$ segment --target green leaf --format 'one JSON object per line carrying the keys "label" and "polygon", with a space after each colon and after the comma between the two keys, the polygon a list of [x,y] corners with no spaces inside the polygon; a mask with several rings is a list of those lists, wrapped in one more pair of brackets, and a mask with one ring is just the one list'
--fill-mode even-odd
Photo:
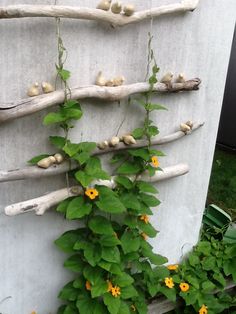
{"label": "green leaf", "polygon": [[110,234],[108,235],[102,235],[99,241],[102,246],[113,247],[111,246],[116,246],[122,243],[120,241],[115,235],[116,234],[112,235]]}
{"label": "green leaf", "polygon": [[150,160],[150,155],[148,149],[142,148],[138,148],[140,149],[136,149],[128,150],[129,154],[133,156],[142,158],[143,160],[148,161]]}
{"label": "green leaf", "polygon": [[128,192],[124,193],[120,196],[120,200],[126,208],[128,208],[136,210],[140,210],[140,203],[136,195],[130,192],[131,193],[126,193]]}
{"label": "green leaf", "polygon": [[130,310],[129,307],[125,302],[121,301],[120,308],[119,309],[119,313],[117,314],[130,314]]}
{"label": "green leaf", "polygon": [[88,265],[84,268],[83,273],[84,277],[92,284],[90,285],[96,285],[94,284],[100,283],[103,278],[103,273],[105,272],[101,269],[97,267],[92,267]]}
{"label": "green leaf", "polygon": [[208,257],[206,257],[202,260],[201,264],[202,262],[202,266],[204,270],[214,270],[216,266],[216,258],[212,256]]}
{"label": "green leaf", "polygon": [[83,114],[81,110],[77,108],[64,108],[60,110],[60,113],[65,116],[66,120],[71,119],[79,120],[82,116]]}
{"label": "green leaf", "polygon": [[44,158],[51,156],[48,154],[42,154],[37,156],[36,156],[29,160],[28,163],[33,164],[31,165],[36,165],[38,162]]}
{"label": "green leaf", "polygon": [[204,241],[200,241],[197,246],[196,249],[196,251],[202,253],[206,256],[210,256],[211,254],[211,246],[210,242]]}
{"label": "green leaf", "polygon": [[123,250],[125,254],[132,252],[137,252],[140,246],[140,237],[136,235],[131,231],[127,230],[128,231],[125,231],[120,240],[121,240],[121,245]]}
{"label": "green leaf", "polygon": [[83,142],[79,143],[79,151],[84,152],[86,152],[90,154],[91,153],[95,150],[97,146],[95,142]]}
{"label": "green leaf", "polygon": [[131,174],[135,174],[139,173],[141,169],[140,166],[134,163],[130,162],[126,161],[128,162],[124,162],[117,170],[117,173],[122,175]]}
{"label": "green leaf", "polygon": [[114,230],[113,230],[111,222],[106,218],[102,216],[95,216],[91,218],[88,223],[89,228],[95,233],[97,234],[110,235],[114,234]]}
{"label": "green leaf", "polygon": [[166,156],[163,152],[155,149],[150,149],[150,154],[154,156],[160,156],[161,157]]}
{"label": "green leaf", "polygon": [[71,157],[75,155],[79,150],[79,144],[76,144],[72,143],[68,140],[63,148],[63,151],[68,155]]}
{"label": "green leaf", "polygon": [[[101,211],[117,214],[115,213],[121,213],[126,211],[126,209],[119,199],[115,196],[111,195],[112,196],[100,194],[99,202],[98,200],[96,203],[96,204]],[[100,191],[102,190],[100,189],[99,189]]]}
{"label": "green leaf", "polygon": [[147,134],[151,137],[155,136],[159,134],[159,129],[155,126],[149,126],[147,129]]}
{"label": "green leaf", "polygon": [[97,179],[108,180],[110,179],[110,177],[106,172],[102,170],[101,163],[100,159],[96,157],[90,157],[88,161],[87,162],[85,169],[86,174],[93,177]]}
{"label": "green leaf", "polygon": [[82,272],[83,268],[84,268],[84,264],[82,260],[80,255],[78,254],[76,254],[72,256],[67,259],[64,264],[64,267],[74,272],[78,272],[78,273]]}
{"label": "green leaf", "polygon": [[169,276],[170,273],[168,269],[164,266],[156,266],[153,270],[154,278],[157,279],[164,279]]}
{"label": "green leaf", "polygon": [[136,228],[137,226],[137,217],[132,215],[127,215],[126,217],[125,215],[124,224],[126,225],[130,228]]}
{"label": "green leaf", "polygon": [[142,193],[138,194],[140,195],[140,199],[149,207],[154,207],[160,205],[161,202],[155,197],[154,196]]}
{"label": "green leaf", "polygon": [[44,117],[43,122],[44,125],[50,125],[52,124],[64,122],[66,119],[66,118],[62,113],[58,112],[51,112],[49,113]]}
{"label": "green leaf", "polygon": [[73,198],[74,197],[69,197],[71,198],[68,198],[64,200],[57,206],[56,211],[61,212],[59,213],[64,213],[65,215],[68,206],[70,202]]}
{"label": "green leaf", "polygon": [[128,156],[124,153],[117,153],[111,158],[110,163],[113,164],[114,164],[118,162],[124,161],[127,157]]}
{"label": "green leaf", "polygon": [[134,280],[131,276],[126,273],[122,273],[122,274],[118,276],[114,279],[114,283],[120,287],[124,287],[129,286],[134,282]]}
{"label": "green leaf", "polygon": [[102,255],[102,250],[100,245],[98,244],[95,245],[88,242],[84,250],[84,256],[87,260],[90,265],[94,267],[101,259]]}
{"label": "green leaf", "polygon": [[96,298],[101,296],[105,294],[106,292],[107,294],[107,288],[108,286],[106,281],[101,279],[96,284],[92,286],[91,291],[92,298]]}
{"label": "green leaf", "polygon": [[160,290],[160,292],[166,296],[170,301],[175,302],[176,300],[176,293],[174,288],[161,287]]}
{"label": "green leaf", "polygon": [[[110,293],[106,293],[108,294],[105,294],[103,299],[105,304],[107,307],[110,314],[118,314],[120,306],[121,303],[120,298],[116,297],[118,298],[113,297]],[[90,312],[86,313],[88,314]]]}
{"label": "green leaf", "polygon": [[[109,314],[109,311],[108,313],[107,309],[104,304],[100,303],[96,303],[96,305],[95,305],[93,314]],[[86,313],[89,314],[91,313]]]}
{"label": "green leaf", "polygon": [[74,280],[73,285],[75,288],[79,289],[83,289],[85,285],[85,281],[83,276],[82,273],[79,277]]}
{"label": "green leaf", "polygon": [[123,287],[121,290],[121,298],[124,299],[128,299],[138,296],[138,292],[137,291],[133,286],[134,285],[130,285],[130,286]]}
{"label": "green leaf", "polygon": [[69,204],[67,208],[66,217],[67,219],[71,220],[75,219],[79,219],[89,214],[92,210],[92,204],[90,203],[85,203],[84,198],[81,196],[74,198]]}
{"label": "green leaf", "polygon": [[80,182],[83,187],[86,187],[95,179],[91,176],[86,174],[84,171],[80,170],[75,173],[75,177],[78,182]]}
{"label": "green leaf", "polygon": [[160,285],[155,282],[156,283],[154,283],[150,281],[147,282],[148,291],[152,298],[153,297],[154,297],[160,289]]}
{"label": "green leaf", "polygon": [[71,230],[73,231],[68,231],[66,232],[55,241],[55,244],[62,250],[69,253],[74,252],[74,250],[73,248],[76,242],[81,238],[80,234],[78,234],[77,230]]}
{"label": "green leaf", "polygon": [[155,230],[153,226],[149,223],[147,224],[144,222],[139,220],[138,223],[139,228],[146,234],[150,237],[153,238],[157,235],[157,230]]}
{"label": "green leaf", "polygon": [[200,260],[198,256],[194,253],[193,253],[189,255],[188,260],[190,265],[194,267],[194,266],[199,264],[200,262]]}
{"label": "green leaf", "polygon": [[63,105],[64,108],[70,108],[75,106],[76,104],[78,106],[79,105],[78,101],[71,99],[67,100]]}
{"label": "green leaf", "polygon": [[120,263],[120,253],[118,248],[116,247],[103,247],[102,250],[102,259],[103,259],[108,262],[115,263]]}
{"label": "green leaf", "polygon": [[210,281],[206,281],[202,283],[202,291],[203,293],[207,293],[212,291],[216,288],[215,284],[214,284]]}
{"label": "green leaf", "polygon": [[115,182],[119,184],[127,189],[128,189],[128,190],[133,188],[133,182],[129,179],[126,177],[122,176],[119,176],[115,177]]}
{"label": "green leaf", "polygon": [[71,74],[69,73],[71,72],[65,69],[58,69],[58,74],[63,81],[67,81],[70,77]]}
{"label": "green leaf", "polygon": [[56,147],[60,149],[64,149],[62,148],[64,147],[66,143],[66,139],[64,137],[56,136],[50,136],[49,139],[51,143],[52,144]]}
{"label": "green leaf", "polygon": [[77,298],[79,293],[79,289],[78,291],[77,289],[73,287],[73,281],[70,282],[64,286],[62,290],[60,292],[58,296],[60,299],[70,301],[75,301]]}
{"label": "green leaf", "polygon": [[226,281],[224,277],[221,273],[214,273],[213,275],[213,279],[217,281],[223,288],[226,286]]}
{"label": "green leaf", "polygon": [[137,128],[132,132],[132,136],[136,139],[141,139],[143,137],[144,133],[144,129],[142,128]]}
{"label": "green leaf", "polygon": [[151,193],[153,194],[157,194],[158,192],[158,190],[150,183],[143,181],[136,181],[136,184],[138,188],[141,192]]}
{"label": "green leaf", "polygon": [[94,307],[96,303],[96,302],[89,297],[90,296],[80,294],[78,297],[76,304],[76,305],[78,309],[80,314],[88,314],[93,313]]}
{"label": "green leaf", "polygon": [[196,290],[192,290],[194,291],[189,291],[188,293],[184,292],[180,292],[179,295],[185,300],[186,304],[187,305],[191,305],[196,303],[198,296],[198,294]]}
{"label": "green leaf", "polygon": [[146,302],[145,304],[145,300],[135,300],[135,303],[134,304],[136,308],[137,309],[139,314],[147,314],[148,312],[148,308]]}
{"label": "green leaf", "polygon": [[167,110],[168,112],[168,110],[165,106],[158,104],[149,104],[149,109],[150,111],[159,110]]}
{"label": "green leaf", "polygon": [[82,165],[87,162],[90,157],[90,154],[87,152],[84,152],[77,154],[73,156],[73,160],[74,159],[80,163],[80,165]]}

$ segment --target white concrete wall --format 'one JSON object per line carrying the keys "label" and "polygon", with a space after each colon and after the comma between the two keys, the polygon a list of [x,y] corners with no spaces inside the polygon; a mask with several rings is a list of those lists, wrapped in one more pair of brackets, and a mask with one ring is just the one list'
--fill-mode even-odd
{"label": "white concrete wall", "polygon": [[[154,45],[157,61],[161,69],[161,74],[169,70],[186,73],[189,78],[198,77],[202,79],[201,90],[197,92],[156,97],[156,101],[160,102],[169,108],[169,112],[163,112],[153,115],[158,124],[163,135],[175,130],[179,123],[189,119],[206,122],[204,128],[190,136],[179,141],[162,147],[167,156],[161,160],[161,166],[187,161],[192,169],[189,175],[158,184],[162,203],[152,220],[160,231],[157,238],[152,241],[157,251],[169,257],[171,262],[177,261],[197,241],[207,190],[222,100],[235,18],[236,0],[201,0],[200,6],[195,12],[182,15],[162,17],[153,21]],[[5,314],[28,314],[34,309],[39,314],[55,314],[58,304],[57,293],[71,275],[61,267],[66,256],[57,250],[52,242],[65,230],[74,226],[52,211],[41,217],[30,214],[13,217],[6,217],[3,211],[5,205],[41,195],[65,185],[64,175],[60,177],[5,183],[0,184],[0,301],[7,296],[12,297],[0,304],[0,313]],[[146,68],[147,34],[150,29],[150,21],[118,29],[88,21],[73,21],[65,20],[62,24],[62,34],[69,53],[66,67],[72,71],[71,86],[82,84],[91,84],[99,70],[103,70],[108,75],[125,74],[128,83],[143,81]],[[35,81],[53,80],[55,76],[54,64],[57,57],[55,29],[55,21],[51,19],[38,19],[0,21],[0,103],[23,98],[28,85]],[[58,130],[42,127],[42,121],[45,111],[0,126],[0,169],[8,169],[24,166],[26,161],[36,154],[52,150],[47,141],[47,135],[57,134]],[[83,102],[84,116],[70,135],[75,140],[90,140],[95,141],[107,138],[115,133],[122,119],[126,117],[121,133],[141,124],[142,114],[137,106],[131,105],[128,109],[125,102],[110,104],[94,101]],[[177,2],[177,0],[132,1],[139,10],[164,4]],[[0,0],[0,5],[17,4],[53,4],[55,0]],[[76,5],[94,7],[97,1],[93,0],[78,1],[74,0],[65,1],[61,0],[59,4]]]}

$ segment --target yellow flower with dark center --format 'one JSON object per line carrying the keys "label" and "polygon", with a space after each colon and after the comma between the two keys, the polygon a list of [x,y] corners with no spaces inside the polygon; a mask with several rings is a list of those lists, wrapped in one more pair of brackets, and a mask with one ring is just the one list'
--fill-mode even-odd
{"label": "yellow flower with dark center", "polygon": [[143,232],[142,234],[141,232],[141,235],[145,241],[148,239],[148,238],[147,234]]}
{"label": "yellow flower with dark center", "polygon": [[188,283],[181,283],[179,286],[182,292],[187,292],[188,291],[190,287]]}
{"label": "yellow flower with dark center", "polygon": [[86,289],[90,291],[91,289],[91,283],[87,280],[85,285]]}
{"label": "yellow flower with dark center", "polygon": [[157,156],[153,156],[152,158],[151,156],[152,164],[153,166],[157,168],[159,166],[159,162]]}
{"label": "yellow flower with dark center", "polygon": [[117,297],[121,294],[120,287],[116,286],[115,286],[111,288],[111,292],[112,296]]}
{"label": "yellow flower with dark center", "polygon": [[207,314],[208,312],[207,307],[203,304],[199,311],[199,314]]}
{"label": "yellow flower with dark center", "polygon": [[149,217],[147,215],[143,215],[138,218],[146,223],[144,224],[148,224],[149,222]]}
{"label": "yellow flower with dark center", "polygon": [[91,199],[93,200],[94,199],[99,195],[98,191],[95,189],[86,189],[85,194],[87,196]]}
{"label": "yellow flower with dark center", "polygon": [[166,277],[165,280],[165,284],[169,289],[170,287],[170,289],[174,287],[174,283],[172,278],[170,277]]}
{"label": "yellow flower with dark center", "polygon": [[131,309],[134,313],[136,310],[136,308],[134,304],[131,305]]}
{"label": "yellow flower with dark center", "polygon": [[108,280],[107,283],[108,285],[107,292],[110,292],[111,291],[113,287],[112,282]]}
{"label": "yellow flower with dark center", "polygon": [[179,264],[175,264],[171,265],[168,265],[167,268],[169,270],[177,270],[179,266],[177,265]]}

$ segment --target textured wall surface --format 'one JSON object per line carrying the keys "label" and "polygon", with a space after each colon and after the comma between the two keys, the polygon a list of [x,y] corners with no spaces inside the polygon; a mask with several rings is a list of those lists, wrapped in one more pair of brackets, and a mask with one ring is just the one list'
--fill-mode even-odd
{"label": "textured wall surface", "polygon": [[[202,0],[195,12],[182,15],[174,15],[162,17],[153,21],[154,46],[158,64],[162,74],[170,70],[176,73],[185,72],[188,78],[198,77],[202,79],[201,89],[197,92],[166,95],[155,99],[168,107],[169,111],[154,114],[153,119],[158,123],[162,136],[176,130],[180,122],[190,119],[197,121],[205,121],[205,127],[190,136],[160,148],[168,155],[160,161],[162,166],[183,162],[189,163],[191,170],[188,175],[158,184],[162,204],[151,219],[160,232],[156,239],[151,241],[156,251],[169,257],[171,262],[175,262],[197,242],[208,184],[219,118],[235,20],[236,0]],[[5,314],[28,314],[34,309],[39,314],[55,314],[58,304],[57,293],[71,275],[62,266],[65,255],[58,251],[53,242],[62,232],[74,226],[52,210],[41,217],[36,217],[33,213],[14,217],[5,217],[3,208],[8,204],[36,197],[65,185],[64,176],[5,183],[0,184],[0,313]],[[147,51],[147,33],[152,28],[149,21],[116,29],[90,21],[62,20],[62,36],[69,53],[66,68],[72,71],[71,86],[75,86],[93,83],[97,72],[102,69],[106,75],[124,74],[128,83],[143,81],[145,75]],[[57,54],[54,19],[29,19],[0,21],[0,103],[7,102],[23,98],[27,87],[34,81],[54,80]],[[48,134],[57,134],[59,130],[42,127],[42,119],[46,111],[0,125],[0,169],[8,169],[24,166],[27,160],[40,153],[53,151],[47,141]],[[115,134],[121,121],[125,118],[121,133],[140,125],[142,117],[141,109],[134,105],[127,106],[127,102],[115,103],[106,103],[95,101],[82,102],[84,116],[71,134],[74,141],[86,140],[99,141]],[[178,0],[133,1],[139,10],[164,4],[173,3]],[[0,5],[17,4],[53,4],[54,0],[0,0]],[[77,5],[93,7],[97,4],[95,0],[78,1],[74,0],[62,1],[58,4]],[[1,303],[2,298],[12,297]]]}

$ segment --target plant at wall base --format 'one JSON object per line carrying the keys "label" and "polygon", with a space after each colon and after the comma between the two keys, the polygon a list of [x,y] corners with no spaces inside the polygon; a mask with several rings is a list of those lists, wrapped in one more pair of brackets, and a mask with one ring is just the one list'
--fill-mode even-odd
{"label": "plant at wall base", "polygon": [[175,310],[175,313],[194,313],[205,314],[232,313],[236,308],[236,299],[235,294],[227,290],[227,286],[235,286],[236,282],[236,271],[235,267],[236,263],[236,245],[226,243],[222,240],[220,241],[211,236],[207,236],[204,240],[200,241],[197,245],[184,261],[179,265],[171,265],[168,267],[171,273],[169,279],[171,279],[173,284],[169,287],[177,297],[180,302],[181,306],[180,308]]}

